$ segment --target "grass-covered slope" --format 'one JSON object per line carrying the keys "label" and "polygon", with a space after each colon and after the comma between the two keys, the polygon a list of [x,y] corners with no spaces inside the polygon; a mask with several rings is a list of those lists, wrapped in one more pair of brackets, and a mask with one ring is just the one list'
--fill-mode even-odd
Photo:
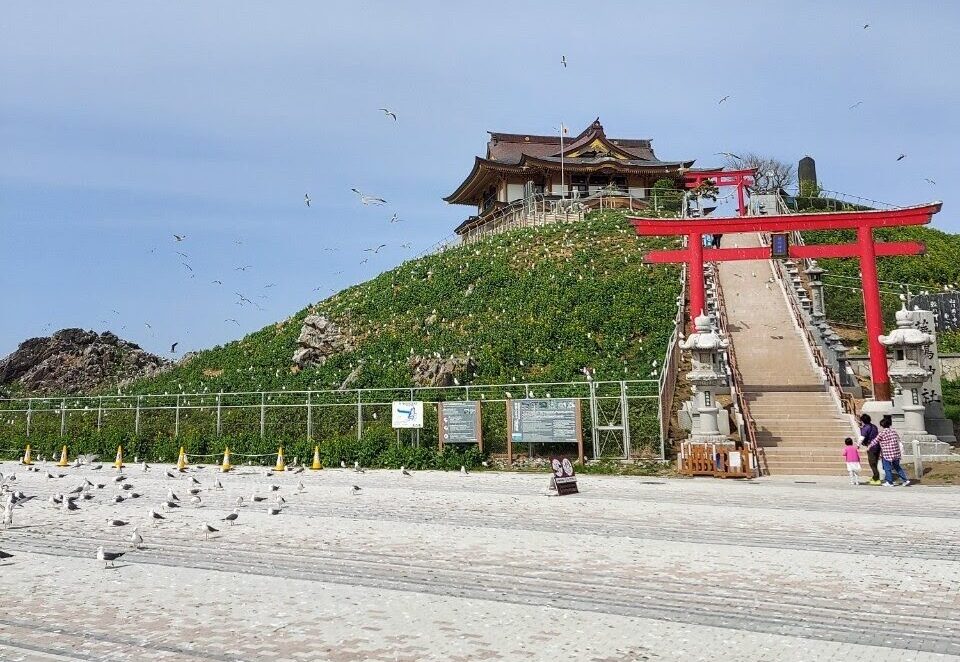
{"label": "grass-covered slope", "polygon": [[[920,241],[926,245],[926,253],[921,256],[885,257],[878,259],[878,273],[881,281],[890,281],[880,286],[886,323],[888,327],[894,326],[894,313],[900,306],[900,287],[891,283],[905,283],[910,285],[911,294],[916,294],[923,289],[938,291],[947,287],[958,288],[960,281],[960,236],[923,226],[874,230],[876,241]],[[825,299],[828,318],[833,321],[862,327],[864,316],[860,288],[858,260],[852,259],[831,259],[818,262],[828,273],[825,278]],[[806,243],[851,243],[856,241],[855,231],[819,231],[803,233]],[[946,333],[940,339],[941,351],[960,351],[960,334]]]}
{"label": "grass-covered slope", "polygon": [[[641,258],[648,247],[664,245],[664,240],[638,239],[622,214],[608,212],[578,224],[514,231],[481,242],[409,262],[308,307],[289,318],[228,344],[205,351],[163,376],[134,383],[126,392],[143,393],[337,388],[362,360],[364,366],[350,388],[410,386],[409,356],[439,353],[443,356],[471,354],[477,369],[464,383],[498,383],[582,380],[581,367],[593,367],[599,380],[646,379],[655,374],[673,325],[679,288],[677,268],[644,265]],[[355,350],[332,358],[325,365],[296,372],[291,361],[304,318],[312,312],[327,316],[354,338]]]}
{"label": "grass-covered slope", "polygon": [[[115,389],[91,400],[67,399],[68,415],[59,414],[59,400],[35,403],[28,440],[25,413],[4,411],[1,449],[21,449],[27,441],[48,457],[66,441],[72,453],[97,453],[110,458],[120,442],[132,457],[172,460],[181,444],[193,455],[221,453],[226,445],[237,454],[262,454],[265,462],[282,442],[290,456],[309,457],[316,442],[326,464],[357,460],[366,466],[457,467],[479,461],[475,448],[465,452],[449,447],[439,454],[436,409],[427,408],[421,448],[397,444],[389,419],[389,400],[407,398],[412,381],[411,356],[471,357],[474,367],[458,378],[463,385],[585,381],[581,368],[591,367],[597,380],[656,379],[674,323],[679,286],[678,267],[643,265],[646,250],[671,244],[672,240],[638,239],[622,213],[594,214],[582,223],[518,230],[407,263],[310,306],[288,318],[231,343],[203,351],[162,375],[137,381],[123,390],[123,395],[154,394],[151,398],[118,398]],[[353,348],[330,358],[323,366],[299,368],[292,363],[303,321],[311,313],[323,314],[346,333]],[[654,455],[659,447],[656,384],[651,382],[647,399],[632,400],[629,408],[634,452]],[[511,397],[503,387],[488,390],[482,407],[485,450],[502,451],[506,442],[505,397]],[[350,388],[395,388],[404,390],[363,396],[364,406],[358,411],[355,392],[316,393],[337,388],[353,373]],[[262,420],[259,396],[226,396],[219,411],[217,392],[288,391],[265,397]],[[584,438],[589,448],[590,413],[583,409]],[[309,424],[305,396],[289,391],[313,391]],[[574,394],[574,389],[550,387],[554,398]],[[440,399],[463,399],[465,392],[452,390]],[[218,411],[222,416],[222,434],[217,434]],[[308,425],[312,425],[314,442],[307,439]],[[98,404],[105,408],[98,427]],[[135,415],[134,402],[145,408]],[[549,389],[536,389],[541,398]],[[569,445],[556,451],[570,453]]]}

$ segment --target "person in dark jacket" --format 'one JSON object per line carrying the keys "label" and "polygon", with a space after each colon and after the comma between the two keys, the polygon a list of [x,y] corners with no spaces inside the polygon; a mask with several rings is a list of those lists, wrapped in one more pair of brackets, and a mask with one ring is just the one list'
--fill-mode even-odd
{"label": "person in dark jacket", "polygon": [[861,424],[860,431],[860,440],[863,446],[867,447],[868,462],[872,472],[872,477],[868,484],[872,485],[880,485],[879,465],[881,452],[879,444],[875,441],[879,433],[877,426],[871,423],[871,417],[867,414],[862,414],[859,419]]}

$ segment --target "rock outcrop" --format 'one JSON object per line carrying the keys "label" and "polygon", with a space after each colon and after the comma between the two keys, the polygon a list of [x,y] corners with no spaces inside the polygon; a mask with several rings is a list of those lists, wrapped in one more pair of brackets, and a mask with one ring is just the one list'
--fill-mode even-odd
{"label": "rock outcrop", "polygon": [[301,368],[311,366],[322,366],[330,357],[343,352],[353,351],[353,346],[348,335],[327,318],[321,315],[309,315],[304,320],[298,340],[298,347],[292,358],[293,362]]}
{"label": "rock outcrop", "polygon": [[110,332],[99,333],[73,328],[58,331],[49,337],[32,338],[25,341],[12,353],[0,361],[0,386],[14,387],[25,392],[43,394],[78,393],[94,391],[107,387],[120,386],[135,379],[153,376],[170,368],[169,361],[145,351],[137,345],[123,340]]}
{"label": "rock outcrop", "polygon": [[438,386],[443,387],[457,385],[465,380],[466,376],[474,371],[476,367],[475,363],[471,357],[452,356],[448,358],[432,356],[410,356],[409,365],[411,369],[413,382],[418,386]]}

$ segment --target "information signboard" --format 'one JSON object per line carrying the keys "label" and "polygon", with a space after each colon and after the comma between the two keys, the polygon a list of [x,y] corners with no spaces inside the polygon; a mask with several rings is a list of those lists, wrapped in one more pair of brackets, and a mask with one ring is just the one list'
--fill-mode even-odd
{"label": "information signboard", "polygon": [[475,401],[449,401],[438,403],[438,409],[440,444],[440,449],[446,444],[477,444],[482,452],[481,410],[480,403]]}
{"label": "information signboard", "polygon": [[507,413],[508,431],[507,442],[508,462],[512,463],[513,443],[533,444],[553,444],[574,443],[578,445],[578,456],[582,462],[583,456],[581,415],[579,399],[528,399],[507,401]]}
{"label": "information signboard", "polygon": [[422,428],[424,419],[423,412],[423,401],[394,401],[392,404],[392,427],[396,429],[401,429]]}
{"label": "information signboard", "polygon": [[787,259],[789,256],[789,234],[785,233],[771,233],[771,259]]}
{"label": "information signboard", "polygon": [[577,483],[574,469],[572,464],[568,458],[562,457],[551,457],[551,468],[553,472],[551,479],[551,486],[555,487],[559,496],[578,493]]}

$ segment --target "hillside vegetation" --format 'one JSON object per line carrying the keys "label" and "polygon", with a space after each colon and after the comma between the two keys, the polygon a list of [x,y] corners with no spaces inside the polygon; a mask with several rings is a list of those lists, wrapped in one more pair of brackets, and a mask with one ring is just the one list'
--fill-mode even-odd
{"label": "hillside vegetation", "polygon": [[[302,458],[313,449],[306,440],[304,407],[269,411],[264,441],[259,438],[259,408],[225,410],[222,436],[216,437],[211,406],[216,393],[265,390],[286,391],[338,389],[346,380],[350,389],[379,387],[410,388],[412,378],[411,357],[469,357],[469,367],[458,379],[464,385],[585,381],[583,368],[591,369],[597,380],[656,379],[673,328],[680,283],[677,267],[643,265],[644,251],[673,244],[671,239],[638,239],[622,213],[592,214],[584,223],[518,230],[409,262],[307,307],[292,316],[231,343],[201,352],[168,372],[124,387],[123,394],[171,394],[202,392],[210,395],[179,403],[206,407],[181,413],[179,438],[172,439],[173,411],[143,413],[139,438],[133,439],[131,412],[109,412],[97,433],[95,413],[69,413],[66,425],[71,452],[97,452],[110,455],[121,440],[142,458],[171,457],[181,443],[192,453],[219,453],[226,444],[238,452],[269,453],[283,442]],[[358,458],[371,465],[404,461],[415,466],[459,466],[461,456],[445,459],[423,448],[397,450],[387,408],[365,407],[362,440],[356,441],[356,407],[341,399],[339,405],[314,414],[313,431],[328,462]],[[325,315],[350,337],[351,349],[330,357],[323,365],[301,368],[292,361],[304,319],[311,314]],[[34,415],[31,443],[50,453],[61,443],[59,414]],[[503,402],[484,408],[484,435],[493,451],[505,437]],[[656,400],[636,417],[634,447],[656,444]],[[6,415],[7,440],[18,447],[26,440],[23,416]],[[435,414],[421,434],[425,447],[437,443]],[[335,396],[313,402],[334,404]],[[509,397],[492,391],[487,399]],[[563,388],[554,388],[553,398],[563,395]],[[458,391],[447,399],[464,397]]]}

